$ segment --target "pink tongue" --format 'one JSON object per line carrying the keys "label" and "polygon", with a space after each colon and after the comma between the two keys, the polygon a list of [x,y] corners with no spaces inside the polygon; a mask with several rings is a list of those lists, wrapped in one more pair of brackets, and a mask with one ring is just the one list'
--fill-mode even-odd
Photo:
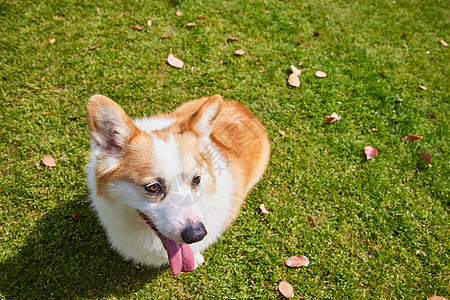
{"label": "pink tongue", "polygon": [[167,249],[169,261],[173,275],[177,275],[183,272],[190,272],[194,270],[195,264],[193,253],[189,245],[183,244],[178,243],[167,238],[168,243],[167,244]]}

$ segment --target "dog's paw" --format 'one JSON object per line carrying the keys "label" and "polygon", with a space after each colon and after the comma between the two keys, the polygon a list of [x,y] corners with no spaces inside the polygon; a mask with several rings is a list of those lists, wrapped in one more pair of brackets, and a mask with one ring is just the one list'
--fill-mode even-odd
{"label": "dog's paw", "polygon": [[203,264],[204,260],[204,258],[202,254],[200,253],[195,253],[194,256],[195,264],[195,268],[196,268],[201,265]]}

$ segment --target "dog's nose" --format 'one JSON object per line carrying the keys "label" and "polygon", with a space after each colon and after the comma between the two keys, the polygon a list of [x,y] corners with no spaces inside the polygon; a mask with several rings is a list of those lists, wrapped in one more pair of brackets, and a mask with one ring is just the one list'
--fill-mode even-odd
{"label": "dog's nose", "polygon": [[204,238],[207,234],[206,228],[202,222],[198,222],[196,223],[187,225],[183,231],[182,232],[182,238],[185,243],[190,244],[200,241]]}

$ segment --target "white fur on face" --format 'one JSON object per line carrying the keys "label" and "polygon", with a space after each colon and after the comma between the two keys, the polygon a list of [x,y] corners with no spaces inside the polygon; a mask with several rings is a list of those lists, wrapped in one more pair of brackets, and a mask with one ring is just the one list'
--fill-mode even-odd
{"label": "white fur on face", "polygon": [[[203,177],[198,187],[194,188],[191,184],[193,177],[202,173],[193,157],[186,155],[182,156],[180,152],[179,146],[173,135],[170,135],[167,140],[162,140],[153,135],[153,143],[152,147],[156,163],[155,168],[152,173],[165,181],[165,191],[166,195],[164,199],[160,201],[149,201],[148,197],[142,189],[140,197],[136,197],[137,195],[130,197],[133,193],[129,191],[130,200],[129,204],[134,206],[152,219],[153,222],[161,233],[165,236],[178,242],[182,242],[181,233],[187,225],[189,221],[202,221],[204,217],[203,213],[198,204],[202,193]],[[118,189],[128,190],[127,186],[122,186]],[[144,201],[135,201],[141,197]],[[126,183],[122,183],[119,185],[126,185]]]}

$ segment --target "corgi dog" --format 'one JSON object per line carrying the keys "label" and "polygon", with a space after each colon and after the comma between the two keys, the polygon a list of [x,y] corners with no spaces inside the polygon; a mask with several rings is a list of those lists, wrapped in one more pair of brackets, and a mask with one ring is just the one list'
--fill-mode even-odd
{"label": "corgi dog", "polygon": [[117,103],[103,95],[93,95],[87,104],[87,117],[90,133],[91,145],[90,162],[87,168],[87,181],[91,202],[107,235],[111,246],[123,256],[140,264],[157,267],[169,264],[174,275],[191,271],[204,262],[201,252],[217,240],[236,218],[249,191],[258,181],[266,170],[270,154],[270,145],[264,125],[247,108],[235,101],[226,101],[219,95],[187,102],[170,114],[161,114],[153,117],[131,120]]}

